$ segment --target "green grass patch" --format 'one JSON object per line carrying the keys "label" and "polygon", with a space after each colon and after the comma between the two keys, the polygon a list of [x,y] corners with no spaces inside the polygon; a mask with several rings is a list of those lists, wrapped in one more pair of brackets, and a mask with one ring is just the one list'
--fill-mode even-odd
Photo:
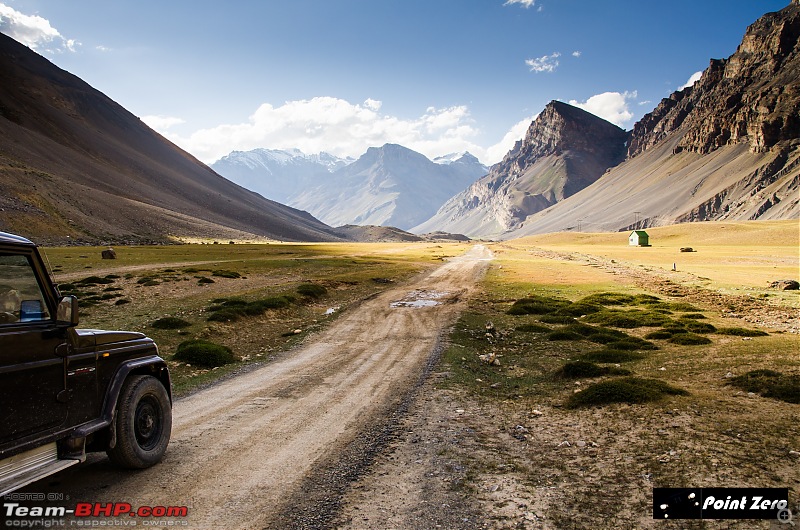
{"label": "green grass patch", "polygon": [[615,306],[630,305],[635,303],[635,296],[620,293],[606,292],[601,292],[590,295],[579,300],[579,302],[604,306]]}
{"label": "green grass patch", "polygon": [[511,315],[526,315],[530,314],[537,315],[548,315],[556,313],[558,311],[571,305],[570,301],[564,299],[547,297],[535,295],[533,295],[517,300],[509,309],[507,313]]}
{"label": "green grass patch", "polygon": [[191,326],[191,322],[185,320],[177,317],[164,317],[154,321],[151,325],[153,328],[160,329],[170,330],[177,329],[181,329],[186,327]]}
{"label": "green grass patch", "polygon": [[543,323],[552,324],[568,324],[576,322],[575,318],[570,316],[562,315],[541,315],[537,319]]}
{"label": "green grass patch", "polygon": [[598,304],[590,303],[582,301],[578,301],[561,308],[557,312],[561,314],[577,317],[590,314],[596,313],[602,310],[603,306]]}
{"label": "green grass patch", "polygon": [[223,278],[236,279],[241,278],[241,274],[235,271],[226,270],[222,269],[212,270],[212,276],[222,277]]}
{"label": "green grass patch", "polygon": [[558,330],[550,333],[546,335],[547,341],[576,341],[581,340],[585,337],[577,333],[571,331],[563,330]]}
{"label": "green grass patch", "polygon": [[641,327],[654,327],[661,326],[671,320],[668,316],[655,311],[634,309],[624,310],[605,309],[599,312],[584,317],[584,321],[612,327],[629,329]]}
{"label": "green grass patch", "polygon": [[601,366],[594,363],[583,360],[567,362],[556,374],[559,377],[570,379],[598,377],[606,375],[631,375],[630,370],[613,367]]}
{"label": "green grass patch", "polygon": [[207,367],[211,368],[236,362],[236,359],[231,349],[225,346],[209,341],[202,339],[193,339],[179,344],[173,358],[193,365]]}
{"label": "green grass patch", "polygon": [[551,328],[542,325],[534,324],[523,324],[515,328],[515,331],[529,333],[549,333],[551,330]]}
{"label": "green grass patch", "polygon": [[288,307],[295,299],[290,296],[276,296],[252,301],[247,301],[239,298],[223,299],[217,299],[217,304],[210,306],[207,310],[212,314],[207,317],[207,321],[224,322],[234,322],[248,316],[259,316],[269,310],[279,309]]}
{"label": "green grass patch", "polygon": [[312,298],[319,298],[327,294],[327,290],[323,285],[313,284],[308,283],[299,285],[296,290],[300,295],[305,296]]}
{"label": "green grass patch", "polygon": [[566,404],[568,408],[599,406],[615,403],[637,404],[657,401],[668,395],[688,395],[686,391],[669,385],[662,380],[632,377],[626,377],[596,383],[577,393],[571,395]]}
{"label": "green grass patch", "polygon": [[664,330],[659,330],[650,332],[645,335],[644,338],[650,340],[663,340],[670,339],[673,335],[672,331]]}
{"label": "green grass patch", "polygon": [[711,324],[705,322],[701,322],[694,320],[685,320],[681,319],[680,322],[683,323],[687,331],[694,333],[699,333],[703,334],[708,333],[713,333],[716,331],[716,327]]}
{"label": "green grass patch", "polygon": [[587,361],[601,363],[617,363],[630,362],[642,359],[646,356],[640,352],[632,351],[625,351],[606,348],[601,350],[585,353],[579,359]]}
{"label": "green grass patch", "polygon": [[744,390],[748,392],[754,392],[766,397],[777,399],[791,403],[800,404],[800,376],[796,375],[786,375],[777,371],[766,369],[752,370],[743,375],[737,376],[729,380],[728,384]]}
{"label": "green grass patch", "polygon": [[692,333],[682,333],[678,334],[675,334],[667,341],[674,344],[683,345],[705,345],[710,344],[713,342],[706,337]]}
{"label": "green grass patch", "polygon": [[716,333],[721,335],[725,335],[747,337],[753,337],[768,336],[769,334],[765,332],[760,330],[750,329],[738,327],[725,327],[723,328],[717,328]]}

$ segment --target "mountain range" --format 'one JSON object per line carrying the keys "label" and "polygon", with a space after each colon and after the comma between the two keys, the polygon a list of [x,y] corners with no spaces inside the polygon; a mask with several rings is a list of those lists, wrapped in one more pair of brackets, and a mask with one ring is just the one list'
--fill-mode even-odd
{"label": "mountain range", "polygon": [[558,101],[551,101],[530,126],[524,139],[518,142],[502,161],[491,168],[490,173],[447,201],[434,216],[410,231],[422,233],[437,230],[465,233],[471,236],[493,236],[514,229],[528,216],[559,202],[594,183],[608,168],[620,163],[625,158],[625,145],[628,135],[624,130],[588,112]]}
{"label": "mountain range", "polygon": [[[780,12],[766,14],[748,28],[740,46],[728,59],[712,60],[695,85],[673,93],[624,134],[585,117],[568,105],[553,101],[530,127],[524,139],[485,177],[444,204],[435,216],[411,231],[443,230],[475,236],[511,238],[530,234],[573,230],[614,231],[692,221],[800,218],[800,1],[795,0]],[[593,127],[580,125],[580,118]]]}
{"label": "mountain range", "polygon": [[166,242],[181,237],[230,239],[260,237],[285,240],[414,239],[396,229],[360,228],[353,225],[389,225],[417,233],[440,232],[443,237],[473,236],[503,238],[567,230],[614,231],[692,221],[758,219],[800,218],[800,2],[793,0],[785,9],[765,15],[748,28],[739,48],[727,59],[713,59],[696,84],[669,95],[627,132],[595,116],[556,100],[547,105],[503,161],[488,169],[468,152],[433,160],[394,143],[371,148],[356,160],[268,149],[232,153],[210,168],[178,148],[103,94],[7,36],[0,35],[0,230],[18,232],[44,243]]}
{"label": "mountain range", "polygon": [[488,168],[467,152],[440,157],[433,161],[421,154],[399,145],[388,144],[371,148],[355,161],[337,158],[326,153],[306,155],[297,150],[277,150],[261,149],[245,152],[234,152],[212,164],[212,168],[224,176],[263,195],[309,212],[324,222],[333,226],[352,225],[382,225],[408,229],[431,217],[443,202],[488,172]]}

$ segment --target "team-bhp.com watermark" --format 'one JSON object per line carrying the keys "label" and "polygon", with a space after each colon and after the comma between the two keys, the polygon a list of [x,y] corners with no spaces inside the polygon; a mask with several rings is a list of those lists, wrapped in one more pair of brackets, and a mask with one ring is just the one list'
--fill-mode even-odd
{"label": "team-bhp.com watermark", "polygon": [[68,506],[60,505],[65,500],[62,494],[12,493],[3,498],[2,514],[5,527],[10,528],[86,528],[123,527],[158,527],[163,528],[188,526],[189,507],[185,506],[137,506],[124,502],[97,503],[78,502]]}

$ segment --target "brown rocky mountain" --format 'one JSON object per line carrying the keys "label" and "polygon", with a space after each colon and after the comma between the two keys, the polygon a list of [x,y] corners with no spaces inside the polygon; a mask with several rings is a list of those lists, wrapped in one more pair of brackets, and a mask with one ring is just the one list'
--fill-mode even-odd
{"label": "brown rocky mountain", "polygon": [[411,230],[417,234],[437,230],[465,233],[471,236],[490,236],[513,229],[528,216],[544,209],[572,195],[595,182],[607,169],[620,163],[625,157],[625,144],[628,135],[624,130],[587,112],[562,102],[551,101],[531,124],[524,139],[518,142],[502,161],[491,168],[490,173],[444,204],[433,218]]}
{"label": "brown rocky mountain", "polygon": [[227,180],[150,129],[136,117],[97,90],[7,36],[0,35],[0,156],[0,230],[20,233],[41,242],[62,243],[67,241],[104,242],[166,241],[172,236],[231,238],[260,236],[286,240],[332,240],[341,238],[331,228],[303,212],[266,199]]}
{"label": "brown rocky mountain", "polygon": [[[692,221],[717,220],[779,219],[800,218],[800,0],[794,0],[780,12],[766,14],[749,27],[740,46],[729,59],[713,60],[697,83],[662,100],[658,106],[635,125],[628,138],[627,153],[619,156],[611,149],[605,158],[597,155],[614,146],[614,134],[602,137],[578,128],[560,129],[568,137],[558,140],[565,145],[578,143],[583,153],[590,152],[596,161],[591,167],[595,179],[574,178],[575,164],[557,157],[554,138],[556,110],[567,108],[565,104],[550,105],[533,124],[525,137],[489,175],[445,204],[436,216],[412,231],[449,230],[471,235],[510,238],[530,234],[571,230],[612,231]],[[557,182],[575,183],[559,196]],[[593,153],[586,144],[598,144]]]}
{"label": "brown rocky mountain", "polygon": [[795,0],[779,12],[766,14],[748,28],[740,46],[728,59],[712,60],[699,81],[689,88],[673,93],[634,126],[629,143],[627,160],[610,171],[590,187],[547,210],[528,218],[520,229],[503,237],[568,230],[609,231],[693,221],[719,220],[792,219],[800,217],[800,49],[800,0]]}

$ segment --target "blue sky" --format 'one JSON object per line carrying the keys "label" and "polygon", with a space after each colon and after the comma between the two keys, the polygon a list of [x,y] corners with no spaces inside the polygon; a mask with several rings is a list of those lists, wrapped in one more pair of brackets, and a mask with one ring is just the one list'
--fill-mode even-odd
{"label": "blue sky", "polygon": [[209,163],[234,150],[296,147],[308,153],[327,151],[340,156],[359,156],[369,147],[396,142],[431,157],[468,150],[488,164],[499,161],[550,99],[573,103],[628,129],[664,97],[685,85],[692,75],[706,68],[710,58],[725,58],[734,52],[748,26],[764,13],[781,9],[789,0],[675,0],[666,3],[643,0],[315,0],[209,1],[203,0],[0,0],[0,29],[94,86],[201,160]]}

